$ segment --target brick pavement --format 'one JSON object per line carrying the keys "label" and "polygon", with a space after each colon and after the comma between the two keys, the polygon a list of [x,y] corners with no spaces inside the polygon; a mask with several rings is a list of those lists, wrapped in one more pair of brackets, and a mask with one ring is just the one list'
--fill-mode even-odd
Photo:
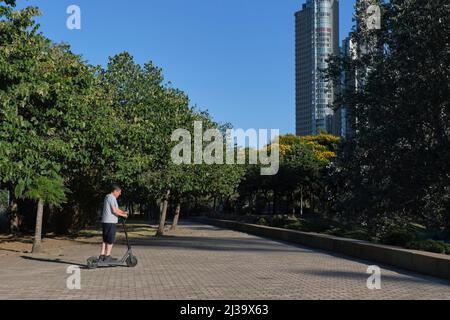
{"label": "brick pavement", "polygon": [[[75,264],[84,265],[86,258],[97,253],[98,247],[91,244],[77,243],[68,247],[64,255],[16,256],[0,256],[0,299],[200,299],[236,299],[240,300],[257,299],[307,299],[311,300],[334,299],[450,299],[450,282],[389,268],[382,268],[382,289],[373,291],[366,288],[367,268],[372,263],[315,250],[209,226],[185,222],[177,232],[161,239],[138,240],[133,247],[140,264],[133,269],[119,267],[93,270],[81,269],[81,290],[70,290],[66,288],[67,266]],[[118,256],[126,249],[121,244],[114,253]]]}

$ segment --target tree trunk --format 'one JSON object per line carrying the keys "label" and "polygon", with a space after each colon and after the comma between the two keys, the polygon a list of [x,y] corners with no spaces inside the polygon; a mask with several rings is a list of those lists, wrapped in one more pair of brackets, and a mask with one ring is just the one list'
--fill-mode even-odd
{"label": "tree trunk", "polygon": [[177,228],[180,215],[181,209],[181,204],[179,201],[177,204],[175,213],[173,221],[171,228],[171,230],[176,230]]}
{"label": "tree trunk", "polygon": [[274,190],[273,198],[272,211],[272,215],[276,215],[277,213],[276,207],[277,205],[277,194]]}
{"label": "tree trunk", "polygon": [[312,213],[315,214],[316,212],[316,203],[315,198],[313,193],[312,195],[312,201],[311,199],[312,203]]}
{"label": "tree trunk", "polygon": [[291,209],[289,214],[289,218],[294,219],[295,219],[295,198],[293,193],[291,193],[290,199],[291,197],[290,209]]}
{"label": "tree trunk", "polygon": [[314,199],[312,191],[310,191],[310,201],[311,213],[314,214],[315,212],[315,206]]}
{"label": "tree trunk", "polygon": [[43,213],[44,208],[44,204],[43,200],[39,200],[38,203],[35,232],[33,247],[32,249],[32,253],[39,253],[41,250],[42,229]]}
{"label": "tree trunk", "polygon": [[18,211],[18,205],[16,201],[15,200],[11,200],[9,204],[8,212],[10,221],[10,232],[14,234],[14,233],[18,233],[20,228],[20,223]]}
{"label": "tree trunk", "polygon": [[169,198],[170,194],[170,190],[168,190],[161,205],[160,215],[160,219],[159,226],[156,236],[163,236],[164,234],[164,229],[166,220],[168,205]]}
{"label": "tree trunk", "polygon": [[300,214],[302,217],[304,212],[303,210],[304,206],[303,191],[303,187],[302,185],[300,192]]}

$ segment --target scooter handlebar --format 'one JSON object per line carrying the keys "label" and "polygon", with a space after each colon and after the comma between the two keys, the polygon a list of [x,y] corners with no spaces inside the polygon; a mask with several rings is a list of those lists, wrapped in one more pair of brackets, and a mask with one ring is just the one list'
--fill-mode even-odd
{"label": "scooter handlebar", "polygon": [[125,224],[127,220],[127,218],[121,217],[119,217],[119,220],[118,220],[120,224]]}

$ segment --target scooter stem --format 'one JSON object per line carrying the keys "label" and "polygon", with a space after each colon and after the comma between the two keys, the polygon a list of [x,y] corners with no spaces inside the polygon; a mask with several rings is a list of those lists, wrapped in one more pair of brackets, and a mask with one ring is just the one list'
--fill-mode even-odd
{"label": "scooter stem", "polygon": [[127,246],[130,251],[131,248],[129,242],[129,241],[125,225],[125,220],[123,220],[122,223],[126,239]]}

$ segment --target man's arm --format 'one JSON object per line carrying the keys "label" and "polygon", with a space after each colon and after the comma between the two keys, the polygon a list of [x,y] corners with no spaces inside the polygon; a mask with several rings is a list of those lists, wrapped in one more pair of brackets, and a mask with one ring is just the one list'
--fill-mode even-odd
{"label": "man's arm", "polygon": [[120,209],[113,206],[111,206],[112,210],[112,211],[116,216],[121,217],[127,218],[128,217],[128,213],[124,211],[120,210]]}

